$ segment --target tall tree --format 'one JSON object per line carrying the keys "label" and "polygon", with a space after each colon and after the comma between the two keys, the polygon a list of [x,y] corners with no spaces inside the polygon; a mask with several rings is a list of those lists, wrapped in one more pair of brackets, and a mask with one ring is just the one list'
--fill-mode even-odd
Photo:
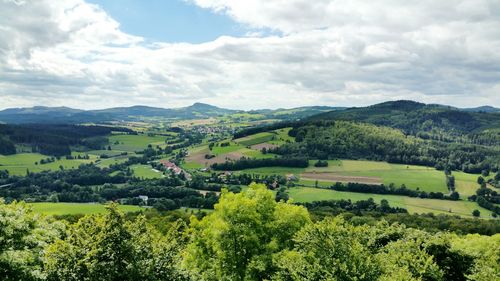
{"label": "tall tree", "polygon": [[310,218],[306,209],[300,206],[296,206],[282,202],[276,202],[273,193],[266,189],[265,185],[252,184],[247,191],[237,194],[224,191],[213,213],[199,221],[193,218],[192,223],[192,239],[187,248],[185,259],[185,266],[191,270],[200,280],[260,280],[269,279],[274,271],[272,260],[273,254],[293,246],[292,236],[305,225],[310,224]]}
{"label": "tall tree", "polygon": [[58,241],[47,249],[46,260],[45,264],[49,280],[134,280],[184,280],[183,274],[175,269],[180,258],[179,254],[182,242],[178,233],[172,233],[164,238],[157,232],[147,226],[144,217],[139,217],[134,221],[130,222],[126,221],[123,214],[117,210],[116,205],[111,205],[108,209],[108,214],[102,215],[86,216],[71,228],[66,239]]}
{"label": "tall tree", "polygon": [[44,248],[62,235],[64,231],[64,224],[57,222],[34,213],[30,207],[23,203],[17,203],[5,204],[0,197],[0,279],[5,281],[16,280],[42,280],[46,277],[43,271],[43,256]]}

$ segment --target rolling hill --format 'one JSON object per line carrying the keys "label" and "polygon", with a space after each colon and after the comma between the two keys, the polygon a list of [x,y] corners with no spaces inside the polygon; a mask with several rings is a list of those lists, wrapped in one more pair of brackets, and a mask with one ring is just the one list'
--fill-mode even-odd
{"label": "rolling hill", "polygon": [[0,112],[0,123],[13,123],[17,124],[28,123],[48,123],[52,124],[59,123],[72,124],[92,122],[94,123],[114,121],[140,121],[144,118],[158,117],[158,118],[187,120],[192,119],[204,119],[241,113],[247,113],[255,116],[260,119],[294,120],[304,118],[313,115],[334,110],[343,109],[338,107],[319,106],[315,106],[286,109],[267,109],[247,111],[235,110],[222,108],[207,104],[201,103],[194,103],[193,105],[179,108],[163,108],[143,106],[120,107],[97,110],[82,110],[63,107],[48,107],[16,108],[6,109]]}
{"label": "rolling hill", "polygon": [[187,107],[169,109],[144,106],[121,107],[98,110],[81,110],[62,107],[53,107],[55,108],[43,107],[23,108],[7,109],[0,112],[0,121],[6,123],[76,123],[95,122],[118,121],[136,121],[143,117],[159,117],[177,119],[189,119],[208,118],[238,112],[235,110],[225,109],[201,103],[196,103]]}
{"label": "rolling hill", "polygon": [[[401,100],[399,101],[390,101],[366,107],[356,107],[350,108],[340,111],[332,111],[312,116],[308,120],[339,120],[360,122],[400,129],[407,134],[418,135],[423,138],[443,139],[449,137],[453,137],[470,134],[479,134],[500,128],[500,114],[489,107],[481,107],[474,110],[470,109],[460,109],[448,106],[432,104],[427,104],[411,101]],[[482,112],[481,108],[485,108]]]}

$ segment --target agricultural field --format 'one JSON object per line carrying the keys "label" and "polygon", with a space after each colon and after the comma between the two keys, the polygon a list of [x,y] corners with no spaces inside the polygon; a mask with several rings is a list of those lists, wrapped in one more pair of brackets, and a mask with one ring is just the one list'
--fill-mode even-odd
{"label": "agricultural field", "polygon": [[[218,142],[213,146],[212,150],[209,150],[208,144],[194,147],[190,149],[183,165],[187,169],[192,168],[196,169],[197,168],[207,167],[214,163],[221,163],[230,160],[237,160],[243,157],[262,159],[275,157],[275,154],[263,154],[260,149],[256,149],[250,148],[235,141],[224,141]],[[205,155],[214,155],[215,157],[209,159],[205,159]],[[220,143],[230,143],[226,146],[221,146]]]}
{"label": "agricultural field", "polygon": [[[34,212],[46,215],[67,215],[84,214],[82,215],[101,213],[105,212],[105,205],[101,204],[93,203],[28,203],[33,208]],[[126,205],[119,205],[118,209],[124,212],[130,212],[139,211],[143,209],[138,206]]]}
{"label": "agricultural field", "polygon": [[273,140],[276,138],[276,134],[275,134],[268,132],[262,132],[264,133],[260,133],[245,137],[233,140],[235,141],[235,142],[245,146],[250,146],[268,142]]}
{"label": "agricultural field", "polygon": [[109,142],[112,150],[117,151],[133,152],[142,150],[146,148],[150,144],[153,146],[159,145],[164,147],[165,143],[166,136],[149,136],[146,134],[135,135],[119,134],[114,134],[109,137]]}
{"label": "agricultural field", "polygon": [[[7,170],[12,175],[25,175],[28,169],[31,172],[39,172],[47,170],[59,170],[61,166],[66,169],[75,168],[82,164],[87,164],[93,162],[97,160],[97,156],[89,155],[90,159],[69,159],[62,158],[53,162],[44,164],[40,164],[41,160],[46,159],[51,157],[36,153],[20,153],[18,154],[10,155],[6,156],[0,155],[0,170]],[[79,153],[73,153],[74,156]]]}
{"label": "agricultural field", "polygon": [[126,162],[131,155],[129,154],[130,155],[123,156],[119,156],[103,159],[96,160],[95,162],[98,167],[103,168],[108,167],[112,164],[118,164]]}
{"label": "agricultural field", "polygon": [[388,185],[394,183],[397,187],[403,184],[409,188],[414,189],[418,189],[428,192],[436,192],[449,193],[446,184],[446,179],[443,171],[439,171],[430,167],[412,165],[392,164],[385,162],[354,160],[334,160],[329,162],[328,167],[313,167],[315,161],[311,161],[310,165],[301,176],[301,179],[314,180],[332,182],[340,181],[341,182],[356,182],[372,184],[383,184]]}
{"label": "agricultural field", "polygon": [[[270,158],[276,157],[278,155],[267,153],[262,153],[263,148],[269,149],[274,148],[286,142],[293,141],[293,138],[289,137],[288,133],[291,128],[286,128],[268,132],[264,132],[232,140],[228,139],[217,142],[210,151],[207,144],[194,147],[190,149],[183,165],[187,169],[191,168],[195,169],[198,168],[207,167],[214,163],[220,163],[229,160],[237,160],[243,157],[259,159]],[[208,160],[204,157],[208,154],[216,156]],[[221,143],[230,143],[226,146],[221,146]],[[270,172],[263,171],[268,175]]]}
{"label": "agricultural field", "polygon": [[[475,174],[470,174],[462,172],[454,172],[452,173],[455,178],[455,183],[457,192],[459,192],[463,198],[467,198],[469,196],[476,194],[476,190],[479,188],[479,184],[477,182],[477,178],[481,175]],[[487,180],[493,177],[492,176],[491,174],[489,177],[483,177]]]}
{"label": "agricultural field", "polygon": [[275,139],[269,142],[270,144],[277,145],[281,145],[288,142],[294,142],[295,140],[294,138],[289,136],[288,134],[291,129],[292,128],[282,128],[284,129],[280,129],[273,131],[276,135]]}
{"label": "agricultural field", "polygon": [[149,165],[142,165],[138,164],[136,165],[131,165],[130,167],[136,177],[142,178],[145,179],[151,179],[160,178],[164,177],[164,176],[161,171],[159,171],[154,169]]}
{"label": "agricultural field", "polygon": [[372,197],[379,204],[381,199],[385,199],[389,202],[391,206],[405,208],[411,213],[427,213],[431,212],[437,214],[450,214],[459,215],[465,217],[472,217],[472,211],[476,209],[480,211],[483,217],[489,217],[492,212],[479,206],[475,202],[463,201],[464,200],[456,201],[429,199],[424,199],[393,195],[388,195],[361,193],[347,192],[341,192],[327,189],[303,187],[289,188],[289,196],[295,202],[308,202],[324,200],[352,200],[353,202],[361,200],[365,200]]}

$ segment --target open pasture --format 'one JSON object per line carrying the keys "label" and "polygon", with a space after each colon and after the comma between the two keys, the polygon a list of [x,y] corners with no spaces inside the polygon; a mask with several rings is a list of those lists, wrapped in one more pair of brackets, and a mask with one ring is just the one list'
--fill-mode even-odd
{"label": "open pasture", "polygon": [[411,213],[433,213],[437,214],[441,213],[458,215],[466,217],[472,217],[472,211],[477,208],[481,213],[483,217],[489,217],[491,212],[479,206],[474,202],[464,201],[455,201],[431,199],[424,199],[393,195],[388,195],[361,193],[347,192],[342,192],[326,189],[302,187],[288,189],[290,197],[295,202],[308,202],[324,200],[352,200],[353,202],[361,200],[367,200],[368,198],[372,198],[379,204],[381,199],[385,199],[389,202],[391,206],[406,208]]}
{"label": "open pasture", "polygon": [[[93,203],[47,203],[28,203],[33,208],[34,212],[46,215],[67,215],[84,214],[82,215],[101,213],[105,212],[105,205],[101,204]],[[124,212],[129,212],[140,211],[142,208],[138,206],[126,205],[118,205],[118,209]]]}
{"label": "open pasture", "polygon": [[[208,151],[212,154],[218,156],[230,153],[235,152],[243,148],[245,148],[246,147],[236,142],[227,141],[223,141],[217,143],[213,146],[211,151]],[[220,145],[223,143],[229,143],[229,145],[223,146]]]}
{"label": "open pasture", "polygon": [[267,132],[262,132],[264,133],[259,133],[234,140],[234,142],[238,143],[244,146],[250,146],[267,142],[271,141],[276,138],[276,134]]}
{"label": "open pasture", "polygon": [[[235,142],[227,141],[223,141],[218,143],[209,151],[208,145],[204,145],[195,147],[189,150],[188,155],[185,159],[184,167],[189,169],[189,167],[199,168],[203,167],[207,167],[215,163],[222,163],[226,161],[233,160],[238,160],[243,157],[260,159],[265,158],[271,158],[276,156],[273,154],[263,154],[260,150],[252,149]],[[214,155],[216,156],[209,159],[205,158],[206,155]],[[222,146],[219,144],[229,142],[229,146]]]}
{"label": "open pasture", "polygon": [[130,166],[131,170],[133,171],[135,176],[139,178],[150,179],[160,178],[164,177],[164,176],[161,171],[155,170],[149,165],[145,165],[138,164]]}
{"label": "open pasture", "polygon": [[[328,167],[314,167],[313,164],[316,161],[312,161],[304,174],[304,179],[312,180],[311,179],[336,181],[336,177],[342,182],[347,177],[352,177],[352,182],[368,183],[381,183],[388,185],[392,183],[398,186],[404,185],[409,188],[414,189],[418,188],[427,192],[437,192],[448,193],[445,176],[443,171],[439,171],[434,168],[414,165],[392,164],[384,162],[357,160],[331,160]],[[373,182],[367,182],[367,178]]]}
{"label": "open pasture", "polygon": [[284,128],[282,129],[278,129],[273,131],[276,135],[276,137],[272,140],[268,142],[272,144],[275,145],[282,145],[282,144],[295,141],[295,138],[288,135],[289,131],[293,128]]}
{"label": "open pasture", "polygon": [[160,145],[165,145],[165,141],[166,137],[157,135],[155,136],[149,136],[146,134],[135,135],[119,134],[114,134],[109,137],[109,142],[112,150],[121,151],[131,152],[143,150],[148,147],[149,143],[153,146]]}
{"label": "open pasture", "polygon": [[86,164],[97,160],[96,156],[91,155],[90,159],[65,159],[64,157],[59,160],[56,159],[54,162],[44,164],[40,164],[41,160],[46,159],[51,157],[36,153],[19,153],[21,154],[10,155],[6,156],[0,155],[0,170],[7,170],[12,175],[25,175],[27,170],[31,172],[39,172],[47,170],[51,170],[51,171],[60,169],[60,165],[61,166],[66,169],[70,169],[75,168],[82,164]]}

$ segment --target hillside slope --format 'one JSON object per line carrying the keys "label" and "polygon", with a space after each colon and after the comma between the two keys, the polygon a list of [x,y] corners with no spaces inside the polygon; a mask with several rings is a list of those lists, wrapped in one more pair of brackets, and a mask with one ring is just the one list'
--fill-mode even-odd
{"label": "hillside slope", "polygon": [[207,104],[201,103],[195,103],[187,107],[175,108],[161,108],[145,106],[120,107],[97,110],[81,110],[62,107],[43,107],[21,108],[13,108],[0,111],[0,123],[7,123],[20,124],[24,123],[55,124],[59,123],[64,124],[93,123],[116,121],[141,121],[145,118],[158,118],[184,120],[195,119],[204,119],[243,113],[251,115],[257,120],[263,119],[284,120],[293,120],[305,118],[317,114],[342,109],[339,107],[317,106],[303,107],[288,109],[266,109],[246,111],[222,108]]}
{"label": "hillside slope", "polygon": [[309,118],[309,120],[339,120],[354,121],[368,123],[400,129],[407,134],[418,136],[428,140],[430,138],[435,139],[444,140],[463,135],[488,133],[489,130],[500,129],[500,113],[492,112],[478,112],[462,110],[447,106],[420,103],[412,101],[401,100],[386,102],[366,107],[351,108],[340,111],[333,111],[316,115]]}

